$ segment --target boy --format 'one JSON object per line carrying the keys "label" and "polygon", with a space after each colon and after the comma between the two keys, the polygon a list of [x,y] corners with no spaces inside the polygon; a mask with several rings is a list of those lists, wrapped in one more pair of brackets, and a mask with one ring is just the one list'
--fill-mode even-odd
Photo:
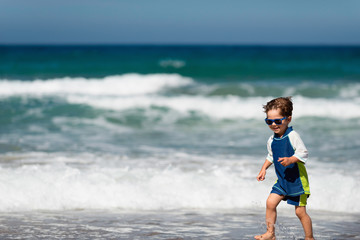
{"label": "boy", "polygon": [[271,100],[263,107],[267,117],[264,121],[275,134],[269,138],[267,143],[268,153],[267,157],[257,177],[257,181],[264,181],[267,168],[274,163],[275,169],[278,179],[274,185],[266,203],[266,220],[267,232],[262,235],[255,236],[255,239],[267,240],[268,239],[275,240],[275,225],[277,214],[276,208],[282,199],[288,203],[295,206],[295,212],[302,224],[305,234],[305,240],[313,240],[312,222],[310,217],[306,211],[306,203],[310,193],[309,184],[305,165],[308,155],[307,150],[299,135],[290,127],[288,126],[292,119],[292,112],[293,108],[292,104],[291,97],[282,97]]}

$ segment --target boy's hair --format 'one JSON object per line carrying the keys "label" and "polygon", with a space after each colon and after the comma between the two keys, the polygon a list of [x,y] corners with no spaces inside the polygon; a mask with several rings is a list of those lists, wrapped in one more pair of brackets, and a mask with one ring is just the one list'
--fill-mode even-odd
{"label": "boy's hair", "polygon": [[293,105],[291,99],[290,95],[289,97],[282,97],[276,98],[266,103],[268,104],[264,105],[263,104],[264,112],[266,113],[271,110],[276,109],[280,109],[281,116],[282,115],[287,117],[292,116]]}

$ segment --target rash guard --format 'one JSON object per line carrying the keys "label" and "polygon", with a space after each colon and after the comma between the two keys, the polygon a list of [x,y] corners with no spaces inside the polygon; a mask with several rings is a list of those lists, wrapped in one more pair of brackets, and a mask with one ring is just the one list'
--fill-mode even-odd
{"label": "rash guard", "polygon": [[[280,137],[276,134],[270,137],[267,144],[268,151],[267,160],[273,163],[275,167],[275,171],[278,179],[273,187],[284,196],[298,196],[304,194],[310,194],[309,182],[307,172],[305,167],[305,163],[308,157],[308,152],[305,146],[298,133],[294,131],[292,127],[289,127],[286,131],[282,137]],[[278,162],[278,159],[282,157],[291,157],[294,156],[300,160],[300,161],[289,165],[285,167]]]}

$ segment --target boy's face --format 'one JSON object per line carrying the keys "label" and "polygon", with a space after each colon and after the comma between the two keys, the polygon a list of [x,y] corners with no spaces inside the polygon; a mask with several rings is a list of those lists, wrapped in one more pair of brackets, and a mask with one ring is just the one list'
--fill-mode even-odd
{"label": "boy's face", "polygon": [[[270,125],[268,125],[271,130],[275,133],[281,137],[282,137],[287,129],[289,124],[291,121],[291,116],[290,116],[283,120],[281,125],[276,125],[274,122]],[[267,112],[267,118],[270,119],[280,119],[284,117],[285,116],[281,115],[281,110],[279,109],[272,109]]]}

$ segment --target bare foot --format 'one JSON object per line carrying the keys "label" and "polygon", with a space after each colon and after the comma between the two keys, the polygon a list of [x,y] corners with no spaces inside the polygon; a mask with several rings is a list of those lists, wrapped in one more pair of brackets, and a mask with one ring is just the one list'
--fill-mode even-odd
{"label": "bare foot", "polygon": [[255,236],[254,238],[258,240],[275,240],[276,238],[275,239],[275,234],[272,232],[267,232],[264,234]]}

